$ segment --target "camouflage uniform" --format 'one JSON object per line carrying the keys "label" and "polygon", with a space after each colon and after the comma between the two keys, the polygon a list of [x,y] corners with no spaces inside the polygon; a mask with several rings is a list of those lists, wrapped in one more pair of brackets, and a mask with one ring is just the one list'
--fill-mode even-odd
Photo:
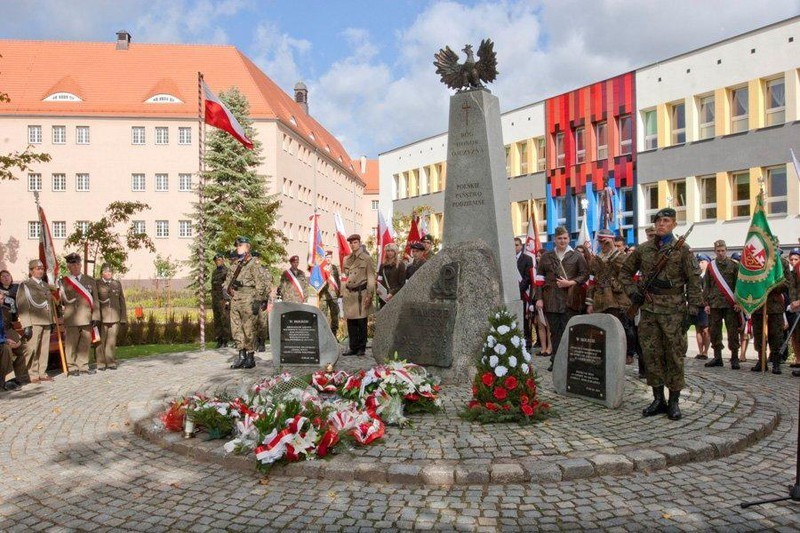
{"label": "camouflage uniform", "polygon": [[610,253],[602,252],[593,256],[589,262],[589,275],[594,278],[587,291],[586,306],[592,305],[594,313],[606,313],[615,316],[620,322],[625,332],[626,338],[626,355],[632,358],[636,347],[636,340],[632,322],[627,315],[627,310],[630,306],[631,302],[625,293],[619,280],[619,273],[627,255],[615,247]]}
{"label": "camouflage uniform", "polygon": [[[280,283],[278,290],[278,294],[284,302],[305,303],[307,288],[307,284],[305,274],[302,270],[289,268],[281,274]],[[290,270],[299,283],[302,295],[297,289],[289,274]]]}
{"label": "camouflage uniform", "polygon": [[329,278],[334,279],[336,288],[329,282],[319,291],[319,306],[328,320],[331,330],[336,337],[339,324],[339,307],[338,300],[340,296],[340,289],[336,289],[341,286],[341,281],[337,265],[330,265]]}
{"label": "camouflage uniform", "polygon": [[231,339],[230,318],[230,312],[227,306],[227,300],[223,288],[230,270],[224,264],[215,268],[211,276],[211,290],[213,317],[215,326],[215,337],[220,347]]}
{"label": "camouflage uniform", "polygon": [[[269,312],[267,308],[262,308],[259,311],[256,321],[256,340],[258,351],[265,351],[265,344],[269,337],[268,331],[269,325],[268,316]],[[272,282],[271,275],[268,268],[265,265],[261,264],[261,271],[264,281],[267,298],[264,299],[267,300],[272,290]]]}
{"label": "camouflage uniform", "polygon": [[227,290],[233,280],[233,275],[241,262],[242,267],[232,287],[232,293],[230,307],[230,321],[233,338],[239,351],[250,353],[254,352],[255,329],[257,316],[261,305],[268,297],[266,286],[260,263],[248,255],[237,262],[236,268],[230,269],[224,285]]}
{"label": "camouflage uniform", "polygon": [[[721,361],[723,347],[722,326],[724,320],[728,338],[728,347],[731,352],[731,363],[734,368],[738,367],[739,335],[739,315],[725,296],[714,279],[714,275],[711,271],[714,265],[710,265],[703,279],[703,299],[710,309],[710,322],[709,326],[711,342],[714,353],[714,361],[709,362],[705,366],[721,366],[717,361]],[[713,261],[722,278],[727,284],[731,291],[735,293],[735,287],[738,275],[738,263],[727,257],[721,260],[716,259]]]}
{"label": "camouflage uniform", "polygon": [[[784,293],[788,292],[790,302],[796,299],[796,289],[792,275],[791,268],[786,258],[780,257],[784,272],[784,281],[770,292],[765,303],[767,314],[767,344],[769,348],[770,356],[768,360],[772,362],[772,373],[781,374],[780,366],[781,358],[780,349],[784,339],[784,314],[787,303],[784,298]],[[751,370],[756,371],[761,369],[760,359],[764,356],[762,352],[763,316],[764,305],[752,314],[752,327],[754,344],[759,356]]]}

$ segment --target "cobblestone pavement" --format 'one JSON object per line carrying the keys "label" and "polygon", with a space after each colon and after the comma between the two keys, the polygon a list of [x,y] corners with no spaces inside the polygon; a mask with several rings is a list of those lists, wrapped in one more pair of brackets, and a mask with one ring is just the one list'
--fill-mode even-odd
{"label": "cobblestone pavement", "polygon": [[[407,444],[411,434],[390,427],[388,442],[362,452],[368,459],[374,454],[408,460],[443,460],[461,436],[483,435],[469,446],[481,450],[470,458],[465,446],[453,460],[485,462],[495,445],[498,461],[513,459],[522,447],[548,443],[529,452],[547,459],[556,454],[578,462],[587,454],[623,452],[633,446],[655,445],[690,435],[730,435],[750,419],[772,414],[777,422],[773,430],[745,450],[716,459],[696,461],[655,470],[555,481],[490,483],[442,487],[429,485],[319,479],[292,476],[288,468],[280,475],[263,479],[250,470],[238,471],[167,450],[135,435],[127,422],[129,404],[152,397],[231,387],[256,379],[258,372],[230,372],[224,355],[214,351],[141,359],[124,364],[120,369],[77,378],[56,377],[55,382],[0,395],[0,530],[94,530],[185,531],[282,529],[311,531],[418,529],[479,531],[512,530],[775,530],[798,531],[800,520],[797,503],[769,504],[742,510],[741,501],[788,495],[788,485],[794,483],[799,380],[788,375],[763,375],[723,368],[705,369],[700,361],[687,359],[688,388],[683,420],[675,425],[663,418],[643,420],[638,412],[647,398],[646,387],[629,375],[625,407],[612,416],[604,408],[547,394],[562,415],[532,429],[540,432],[540,441],[515,428],[491,426],[470,432],[463,426],[433,430],[425,421],[457,423],[451,414],[463,398],[450,394],[447,416],[421,418],[416,425],[425,434],[423,456]],[[540,391],[551,390],[549,376],[542,376]],[[359,358],[345,358],[345,365],[369,364]]]}

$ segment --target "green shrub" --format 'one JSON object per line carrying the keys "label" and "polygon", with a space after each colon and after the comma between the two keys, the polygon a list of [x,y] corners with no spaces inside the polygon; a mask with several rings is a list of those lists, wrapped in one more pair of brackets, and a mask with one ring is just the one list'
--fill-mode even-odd
{"label": "green shrub", "polygon": [[159,326],[153,314],[148,314],[145,326],[144,339],[145,340],[144,344],[160,344]]}
{"label": "green shrub", "polygon": [[170,344],[178,343],[182,342],[182,337],[179,331],[179,326],[176,321],[174,313],[171,313],[164,324],[163,339],[163,343]]}

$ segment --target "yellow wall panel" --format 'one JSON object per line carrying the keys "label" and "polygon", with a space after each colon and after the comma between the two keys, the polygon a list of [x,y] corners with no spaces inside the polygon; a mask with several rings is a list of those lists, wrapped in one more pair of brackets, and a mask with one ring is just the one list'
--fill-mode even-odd
{"label": "yellow wall panel", "polygon": [[667,207],[667,200],[669,196],[669,182],[666,180],[658,180],[658,207],[659,209]]}
{"label": "yellow wall panel", "polygon": [[728,91],[724,88],[721,88],[714,91],[715,103],[715,132],[716,136],[722,136],[730,133],[730,103]]}
{"label": "yellow wall panel", "polygon": [[764,84],[761,79],[749,80],[748,87],[748,98],[749,102],[748,117],[749,129],[756,129],[764,126],[764,115],[765,111],[764,96]]}
{"label": "yellow wall panel", "polygon": [[786,123],[800,119],[800,80],[798,77],[798,69],[793,69],[785,72],[786,108]]}
{"label": "yellow wall panel", "polygon": [[763,170],[761,167],[754,167],[749,169],[750,173],[750,211],[751,215],[754,213],[757,196],[761,189],[762,184],[761,181],[765,178]]}
{"label": "yellow wall panel", "polygon": [[658,147],[660,148],[670,146],[670,123],[667,104],[658,104],[656,109],[657,123],[657,133]]}

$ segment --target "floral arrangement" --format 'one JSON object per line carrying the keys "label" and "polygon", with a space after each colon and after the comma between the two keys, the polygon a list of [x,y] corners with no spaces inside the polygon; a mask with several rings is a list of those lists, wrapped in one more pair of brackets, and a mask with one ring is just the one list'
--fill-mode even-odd
{"label": "floral arrangement", "polygon": [[489,318],[490,328],[483,346],[472,390],[472,399],[461,416],[466,419],[484,423],[505,422],[531,423],[542,420],[551,414],[551,407],[548,403],[538,401],[537,394],[536,374],[531,361],[531,356],[526,349],[523,335],[517,326],[515,317],[503,308],[492,313]]}

